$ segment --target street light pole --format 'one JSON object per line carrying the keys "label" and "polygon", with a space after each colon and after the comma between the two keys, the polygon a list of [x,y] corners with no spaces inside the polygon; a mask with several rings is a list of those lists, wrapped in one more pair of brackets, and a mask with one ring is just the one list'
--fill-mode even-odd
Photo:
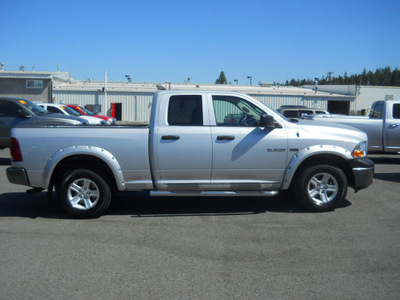
{"label": "street light pole", "polygon": [[252,76],[247,76],[247,77],[250,81],[250,86],[252,86]]}
{"label": "street light pole", "polygon": [[107,116],[108,108],[107,90],[107,80],[108,82],[107,75],[107,71],[105,71],[104,74],[104,100],[105,112],[105,116]]}

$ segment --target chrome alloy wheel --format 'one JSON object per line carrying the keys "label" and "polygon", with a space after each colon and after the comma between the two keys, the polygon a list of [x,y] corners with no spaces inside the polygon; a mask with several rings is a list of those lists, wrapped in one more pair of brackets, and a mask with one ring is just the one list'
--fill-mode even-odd
{"label": "chrome alloy wheel", "polygon": [[336,196],[339,190],[339,185],[335,177],[329,173],[318,173],[313,176],[309,181],[307,186],[307,190],[309,195],[313,202],[317,205],[321,205],[329,202],[333,200]]}
{"label": "chrome alloy wheel", "polygon": [[80,178],[75,180],[69,185],[67,193],[68,200],[72,207],[81,210],[88,210],[96,205],[100,198],[100,192],[99,188],[94,181],[87,178]]}

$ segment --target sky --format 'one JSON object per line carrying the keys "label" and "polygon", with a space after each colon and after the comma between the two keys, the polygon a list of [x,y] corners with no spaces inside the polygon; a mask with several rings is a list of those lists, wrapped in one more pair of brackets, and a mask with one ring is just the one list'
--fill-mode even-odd
{"label": "sky", "polygon": [[382,67],[400,68],[400,0],[363,0],[307,1],[285,0],[279,1],[257,0],[238,1],[214,0],[171,0],[167,1],[151,0],[132,1],[124,0],[78,0],[58,1],[34,0],[0,0],[0,62],[4,62],[6,71],[18,71],[21,65],[28,71],[68,71],[76,80],[104,80],[105,70],[109,81],[126,81],[127,74],[136,82],[166,82],[183,83],[189,79],[194,83],[214,83],[223,70],[229,83],[250,84],[247,76],[252,76],[252,83],[256,84],[261,81],[278,82],[294,79],[320,78],[333,71],[333,76],[359,74],[365,69],[373,71]]}

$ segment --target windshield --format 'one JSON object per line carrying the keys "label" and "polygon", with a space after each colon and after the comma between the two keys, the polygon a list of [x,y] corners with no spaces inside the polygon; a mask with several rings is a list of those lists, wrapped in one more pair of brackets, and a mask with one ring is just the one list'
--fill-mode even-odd
{"label": "windshield", "polygon": [[78,115],[86,115],[81,111],[77,109],[79,108],[74,107],[69,107],[80,114]]}
{"label": "windshield", "polygon": [[84,107],[80,106],[78,107],[83,111],[84,111],[85,114],[90,116],[94,116],[96,114],[92,112],[88,109]]}
{"label": "windshield", "polygon": [[22,100],[18,100],[19,103],[23,105],[36,115],[42,115],[50,113],[45,109],[37,104],[29,100],[23,99],[25,100],[20,99]]}
{"label": "windshield", "polygon": [[61,106],[60,108],[64,110],[70,115],[80,117],[78,116],[82,115],[73,109],[67,106]]}

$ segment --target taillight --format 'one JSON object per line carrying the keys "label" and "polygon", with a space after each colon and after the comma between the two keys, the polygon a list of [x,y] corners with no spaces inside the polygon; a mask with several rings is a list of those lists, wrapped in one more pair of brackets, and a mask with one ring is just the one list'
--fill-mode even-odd
{"label": "taillight", "polygon": [[12,137],[11,139],[10,146],[10,151],[11,157],[13,162],[19,162],[23,161],[22,156],[22,155],[18,139]]}

